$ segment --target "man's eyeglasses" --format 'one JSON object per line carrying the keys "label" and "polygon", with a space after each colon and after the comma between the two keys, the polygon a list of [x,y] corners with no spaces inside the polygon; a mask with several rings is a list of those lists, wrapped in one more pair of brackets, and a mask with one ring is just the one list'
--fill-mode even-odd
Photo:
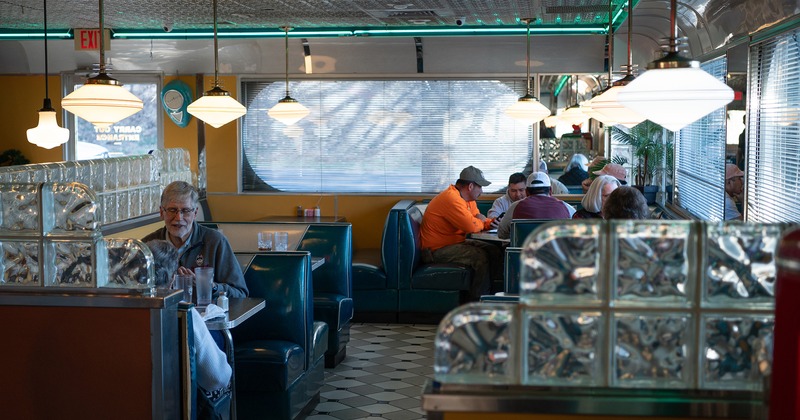
{"label": "man's eyeglasses", "polygon": [[197,209],[191,208],[184,208],[180,209],[176,208],[169,207],[171,208],[161,208],[171,216],[175,216],[179,213],[184,217],[188,216],[193,213]]}

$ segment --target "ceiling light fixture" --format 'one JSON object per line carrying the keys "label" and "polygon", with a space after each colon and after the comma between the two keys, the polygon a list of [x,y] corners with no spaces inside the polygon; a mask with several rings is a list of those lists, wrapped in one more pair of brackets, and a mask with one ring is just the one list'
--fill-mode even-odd
{"label": "ceiling light fixture", "polygon": [[[582,112],[579,105],[578,98],[579,93],[577,88],[579,79],[575,75],[575,104],[568,106],[559,116],[560,121],[572,125],[581,125],[588,119],[587,115]],[[570,81],[570,88],[572,87],[572,83]]]}
{"label": "ceiling light fixture", "polygon": [[628,1],[627,8],[628,6],[627,64],[622,66],[626,71],[626,75],[621,79],[614,82],[611,88],[592,100],[592,109],[599,114],[599,120],[608,125],[622,125],[630,128],[644,121],[645,117],[641,115],[632,109],[621,104],[618,100],[618,94],[629,84],[635,79],[633,71],[631,41],[632,37],[632,20],[633,18],[631,1]]}
{"label": "ceiling light fixture", "polygon": [[618,95],[619,102],[650,120],[672,131],[677,131],[700,118],[732,101],[734,96],[732,89],[706,72],[700,69],[698,62],[681,56],[679,52],[678,30],[676,22],[677,0],[671,0],[670,31],[668,50],[665,56],[648,64],[648,70],[625,87]]}
{"label": "ceiling light fixture", "polygon": [[526,94],[518,99],[516,103],[506,109],[505,113],[512,118],[520,120],[529,124],[535,124],[551,114],[550,109],[541,104],[536,97],[533,96],[531,88],[530,59],[530,19],[524,19],[526,26],[526,40],[527,44],[526,61]]}
{"label": "ceiling light fixture", "polygon": [[105,52],[105,36],[103,10],[103,0],[99,0],[99,48],[100,58],[98,75],[88,79],[84,85],[63,98],[61,104],[64,109],[79,117],[84,119],[101,128],[107,127],[142,110],[143,106],[143,101],[124,88],[119,81],[110,77],[106,73]]}
{"label": "ceiling light fixture", "polygon": [[47,31],[47,0],[43,0],[44,5],[43,9],[44,17],[44,44],[45,66],[44,76],[45,82],[45,96],[42,109],[39,110],[39,122],[36,127],[27,130],[27,138],[29,142],[45,149],[51,149],[67,142],[69,138],[69,130],[58,125],[56,113],[52,106],[51,101],[48,95],[48,75],[49,77],[48,62]]}
{"label": "ceiling light fixture", "polygon": [[236,100],[230,96],[229,92],[222,89],[219,85],[219,68],[218,49],[217,26],[217,0],[213,0],[214,58],[214,85],[211,90],[207,91],[199,98],[187,107],[187,112],[214,128],[218,128],[226,124],[243,116],[246,112],[246,108]]}
{"label": "ceiling light fixture", "polygon": [[291,29],[287,26],[283,27],[285,34],[285,96],[274,106],[268,112],[269,116],[287,125],[292,125],[309,115],[310,111],[296,100],[290,97],[289,93],[288,62],[288,31]]}

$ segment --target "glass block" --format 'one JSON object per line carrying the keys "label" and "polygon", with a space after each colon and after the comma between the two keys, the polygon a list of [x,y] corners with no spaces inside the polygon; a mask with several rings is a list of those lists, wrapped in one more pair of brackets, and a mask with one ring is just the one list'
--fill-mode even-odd
{"label": "glass block", "polygon": [[90,160],[82,161],[87,166],[90,173],[89,187],[96,192],[104,192],[106,184],[105,178],[106,174],[105,161],[104,159],[94,159]]}
{"label": "glass block", "polygon": [[692,235],[692,222],[684,221],[613,221],[611,225],[612,239],[611,267],[612,291],[616,306],[668,306],[691,307],[693,300],[695,284],[690,257],[694,258]]}
{"label": "glass block", "polygon": [[92,173],[93,175],[92,167],[90,161],[74,161],[75,169],[75,175],[74,181],[82,183],[86,185],[91,189],[96,192],[100,192],[98,189],[94,188],[93,180]]}
{"label": "glass block", "polygon": [[783,229],[783,225],[732,222],[715,224],[707,223],[703,286],[704,297],[702,305],[712,307],[727,307],[774,308],[776,268],[775,260],[777,248]]}
{"label": "glass block", "polygon": [[105,251],[105,244],[98,233],[93,237],[82,239],[62,239],[44,240],[44,286],[51,287],[98,287],[107,281],[107,257]]}
{"label": "glass block", "polygon": [[117,181],[115,189],[123,189],[128,188],[131,182],[132,170],[131,166],[132,164],[132,159],[128,157],[115,158],[117,166]]}
{"label": "glass block", "polygon": [[41,286],[41,282],[39,260],[39,245],[38,241],[26,241],[0,240],[0,249],[2,252],[2,258],[0,258],[0,272],[2,272],[2,278],[0,278],[0,286]]}
{"label": "glass block", "polygon": [[102,159],[104,162],[105,173],[104,178],[104,191],[113,191],[118,188],[119,170],[119,165],[120,163],[119,158],[109,158],[105,159]]}
{"label": "glass block", "polygon": [[114,223],[118,220],[117,215],[117,198],[116,193],[112,191],[101,194],[98,198],[102,201],[103,215],[103,223],[106,224]]}
{"label": "glass block", "polygon": [[595,386],[604,385],[602,347],[604,342],[603,325],[600,313],[594,312],[566,311],[547,312],[525,310],[523,314],[524,320],[523,335],[526,339],[525,344],[523,366],[523,383],[527,385],[570,386]]}
{"label": "glass block", "polygon": [[565,221],[563,225],[555,225],[539,230],[536,235],[530,235],[524,244],[521,257],[520,288],[521,301],[527,305],[550,304],[563,304],[567,305],[584,304],[599,304],[603,286],[598,280],[600,261],[599,234],[601,225],[596,221],[583,221],[579,222]]}
{"label": "glass block", "polygon": [[150,207],[150,212],[158,212],[161,204],[161,197],[162,189],[161,185],[154,185],[150,187],[150,197],[151,203],[150,202],[151,209]]}
{"label": "glass block", "polygon": [[141,216],[142,214],[141,188],[133,188],[129,190],[128,189],[130,207],[130,211],[129,218],[133,218]]}
{"label": "glass block", "polygon": [[153,257],[149,248],[139,240],[133,239],[105,239],[106,246],[108,253],[108,282],[102,287],[113,287],[133,289],[145,289],[155,287],[155,281]]}
{"label": "glass block", "polygon": [[133,187],[137,187],[142,184],[147,182],[145,180],[146,176],[143,169],[144,164],[144,160],[143,156],[133,156],[129,158],[130,160],[130,177],[129,186]]}
{"label": "glass block", "polygon": [[619,387],[656,388],[689,388],[691,381],[690,351],[695,348],[690,314],[641,313],[623,314],[617,313],[612,317],[614,350],[612,356],[612,385]]}
{"label": "glass block", "polygon": [[763,380],[771,375],[772,367],[772,355],[774,332],[774,317],[770,315],[708,314],[703,316],[701,339],[703,343],[700,356],[700,364],[702,368],[700,375],[700,387],[707,389],[732,389],[758,391],[762,390]]}
{"label": "glass block", "polygon": [[53,204],[53,212],[55,216],[55,225],[52,232],[59,234],[67,233],[74,234],[90,234],[100,226],[99,215],[99,207],[95,193],[82,183],[58,183],[52,184]]}
{"label": "glass block", "polygon": [[496,303],[474,303],[461,306],[453,310],[440,322],[435,340],[435,361],[434,370],[436,380],[445,383],[491,384],[506,384],[517,383],[518,359],[514,354],[517,347],[514,326],[516,305]]}
{"label": "glass block", "polygon": [[0,192],[0,235],[6,235],[10,234],[19,235],[40,235],[39,214],[39,186],[36,184],[4,184],[3,188]]}
{"label": "glass block", "polygon": [[122,221],[131,218],[131,208],[130,195],[128,190],[121,190],[115,192],[117,199],[117,221]]}

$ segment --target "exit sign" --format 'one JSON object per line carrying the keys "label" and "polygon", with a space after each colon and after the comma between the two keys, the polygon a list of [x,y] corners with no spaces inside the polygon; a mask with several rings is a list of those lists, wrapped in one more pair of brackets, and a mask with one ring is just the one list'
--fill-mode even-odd
{"label": "exit sign", "polygon": [[[99,36],[100,32],[99,28],[97,29],[75,29],[74,34],[74,45],[76,51],[99,51],[100,47],[100,40]],[[104,50],[110,50],[111,44],[110,29],[104,29]]]}

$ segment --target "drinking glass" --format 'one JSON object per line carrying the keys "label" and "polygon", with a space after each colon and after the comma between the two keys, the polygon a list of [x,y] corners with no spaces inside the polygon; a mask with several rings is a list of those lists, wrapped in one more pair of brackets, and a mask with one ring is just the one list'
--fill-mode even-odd
{"label": "drinking glass", "polygon": [[183,296],[182,300],[185,302],[192,302],[193,286],[193,277],[190,275],[176,275],[175,278],[176,278],[174,286],[175,290],[183,290]]}
{"label": "drinking glass", "polygon": [[288,232],[275,232],[275,251],[288,251]]}
{"label": "drinking glass", "polygon": [[212,286],[214,275],[213,267],[198,267],[193,271],[195,271],[197,294],[197,306],[206,306],[211,303],[212,295]]}
{"label": "drinking glass", "polygon": [[273,232],[269,231],[262,231],[258,233],[258,251],[272,251],[273,247]]}

